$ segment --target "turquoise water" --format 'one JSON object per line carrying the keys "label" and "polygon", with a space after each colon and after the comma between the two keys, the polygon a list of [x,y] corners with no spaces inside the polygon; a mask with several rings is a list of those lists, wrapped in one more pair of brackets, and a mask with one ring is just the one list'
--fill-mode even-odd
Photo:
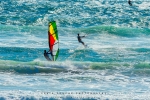
{"label": "turquoise water", "polygon": [[[0,3],[0,73],[0,99],[5,100],[9,99],[34,100],[50,100],[61,99],[65,100],[88,99],[137,99],[141,98],[146,99],[150,98],[149,93],[150,95],[150,38],[150,1],[133,1],[133,6],[128,5],[127,1],[97,0],[93,1],[85,0],[57,0],[53,1],[47,0],[1,0]],[[60,47],[60,53],[56,62],[49,62],[44,58],[43,53],[44,50],[48,50],[48,43],[47,36],[48,22],[53,20],[56,21],[58,28]],[[78,43],[77,38],[78,33],[86,36],[83,40],[87,45],[86,49],[82,44]]]}

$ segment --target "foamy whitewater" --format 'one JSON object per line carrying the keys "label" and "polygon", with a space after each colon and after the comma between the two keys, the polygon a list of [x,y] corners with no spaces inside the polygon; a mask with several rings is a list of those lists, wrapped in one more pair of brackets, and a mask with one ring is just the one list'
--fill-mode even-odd
{"label": "foamy whitewater", "polygon": [[[129,6],[128,1],[110,0],[1,0],[0,3],[0,99],[5,100],[21,100],[56,100],[61,99],[65,100],[100,99],[150,99],[150,24],[150,1],[146,0],[132,1],[132,6]],[[48,39],[47,35],[49,21],[56,21],[58,30],[60,47],[60,54],[56,62],[50,62],[45,59],[43,55],[44,50],[48,50]],[[86,49],[81,43],[78,43],[77,38],[78,33],[87,36],[82,39],[87,45]]]}

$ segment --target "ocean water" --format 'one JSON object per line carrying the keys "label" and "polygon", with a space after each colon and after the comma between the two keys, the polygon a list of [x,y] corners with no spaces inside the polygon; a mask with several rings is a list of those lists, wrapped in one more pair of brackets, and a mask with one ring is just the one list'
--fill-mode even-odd
{"label": "ocean water", "polygon": [[[0,99],[3,100],[43,100],[78,100],[87,99],[91,100],[100,99],[150,99],[150,24],[150,1],[144,0],[131,1],[133,6],[129,6],[126,0],[73,0],[1,0],[0,3]],[[49,62],[44,58],[43,53],[44,50],[48,50],[48,42],[47,38],[48,22],[53,20],[56,21],[58,28],[60,48],[60,53],[56,62]],[[87,46],[86,49],[82,44],[78,43],[77,38],[78,33],[86,36],[83,40]]]}

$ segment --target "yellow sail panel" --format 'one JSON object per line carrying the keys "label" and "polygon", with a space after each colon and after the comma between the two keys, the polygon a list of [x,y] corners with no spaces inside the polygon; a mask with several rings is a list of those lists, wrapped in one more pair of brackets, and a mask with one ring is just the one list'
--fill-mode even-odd
{"label": "yellow sail panel", "polygon": [[51,34],[56,41],[56,36],[55,31],[51,23],[50,24],[50,29],[49,27],[50,36]]}

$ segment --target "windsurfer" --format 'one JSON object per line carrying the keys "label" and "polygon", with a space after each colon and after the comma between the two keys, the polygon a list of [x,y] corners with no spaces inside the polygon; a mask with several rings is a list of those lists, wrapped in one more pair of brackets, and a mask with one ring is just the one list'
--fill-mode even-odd
{"label": "windsurfer", "polygon": [[80,39],[86,36],[81,36],[78,34],[77,38],[79,43],[81,43],[85,46],[86,46],[82,40]]}
{"label": "windsurfer", "polygon": [[131,7],[132,5],[132,4],[130,0],[128,0],[128,3]]}
{"label": "windsurfer", "polygon": [[44,51],[44,57],[49,61],[53,61],[49,58],[48,54],[50,54],[52,55],[51,51],[50,53],[48,51],[47,53],[45,49]]}

